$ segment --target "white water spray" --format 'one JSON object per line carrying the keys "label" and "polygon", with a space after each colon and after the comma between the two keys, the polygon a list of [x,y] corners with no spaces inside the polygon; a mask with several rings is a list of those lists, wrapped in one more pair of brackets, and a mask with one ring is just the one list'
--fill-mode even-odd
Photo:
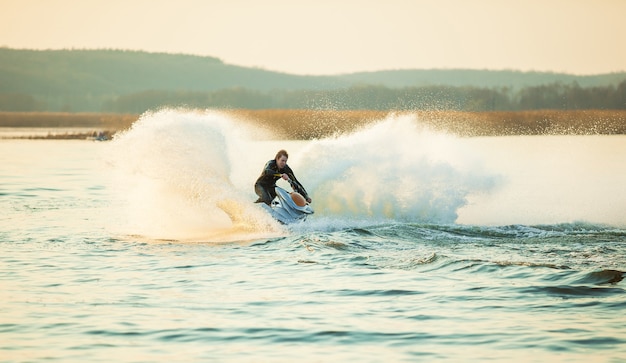
{"label": "white water spray", "polygon": [[487,190],[494,187],[497,179],[481,172],[478,161],[461,148],[457,138],[418,127],[414,115],[391,116],[352,134],[313,142],[302,152],[305,156],[303,164],[308,166],[307,181],[315,186],[314,193],[317,201],[324,205],[323,214],[396,220],[406,222],[416,222],[453,223],[457,217],[457,210],[465,204],[469,193]]}
{"label": "white water spray", "polygon": [[202,113],[177,110],[164,110],[156,113],[146,113],[135,123],[131,129],[115,138],[111,145],[111,154],[117,194],[124,217],[120,226],[123,233],[163,239],[226,240],[253,238],[257,235],[267,236],[279,233],[280,229],[274,221],[252,204],[247,196],[235,187],[231,180],[233,161],[238,160],[240,154],[249,152],[247,130],[238,127],[231,119],[217,112]]}
{"label": "white water spray", "polygon": [[[145,114],[128,131],[116,137],[110,145],[110,157],[116,188],[116,209],[121,218],[118,227],[122,233],[162,239],[219,241],[253,239],[284,234],[288,231],[272,219],[254,200],[253,184],[264,164],[281,148],[291,149],[289,163],[312,197],[316,213],[307,224],[320,228],[335,228],[338,219],[350,223],[358,219],[378,223],[387,221],[449,223],[455,222],[458,210],[466,203],[468,194],[493,189],[496,179],[483,173],[454,137],[419,128],[413,116],[389,117],[352,134],[311,141],[258,141],[261,131],[216,111],[164,110]],[[321,225],[314,220],[331,222]]]}

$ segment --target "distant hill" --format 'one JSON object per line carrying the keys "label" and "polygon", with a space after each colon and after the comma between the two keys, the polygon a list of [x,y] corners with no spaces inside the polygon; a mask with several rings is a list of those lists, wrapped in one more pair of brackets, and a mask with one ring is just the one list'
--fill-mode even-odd
{"label": "distant hill", "polygon": [[[283,103],[278,100],[290,97],[293,92],[324,92],[348,89],[354,87],[373,86],[393,89],[411,87],[467,87],[516,91],[526,88],[558,83],[586,87],[615,87],[626,79],[626,73],[617,73],[586,76],[578,76],[558,73],[478,70],[395,70],[324,76],[302,76],[226,64],[217,58],[186,55],[114,50],[24,50],[0,48],[0,110],[15,111],[25,110],[66,111],[100,111],[106,108],[123,112],[120,105],[138,98],[151,97],[164,103],[172,102],[227,106],[244,108],[251,104],[255,107],[300,107]],[[256,103],[246,103],[249,98],[256,98]],[[299,99],[313,94],[298,95]],[[144,107],[154,107],[154,101]],[[129,111],[139,111],[143,106]]]}
{"label": "distant hill", "polygon": [[326,88],[346,87],[347,83],[335,84],[343,81],[334,77],[320,77],[292,75],[252,68],[248,68],[225,64],[217,58],[188,55],[111,50],[20,50],[0,48],[0,92],[23,92],[36,94],[41,93],[56,92],[105,94],[109,93],[124,94],[148,90],[178,90],[209,91],[227,88],[242,87],[254,90]]}

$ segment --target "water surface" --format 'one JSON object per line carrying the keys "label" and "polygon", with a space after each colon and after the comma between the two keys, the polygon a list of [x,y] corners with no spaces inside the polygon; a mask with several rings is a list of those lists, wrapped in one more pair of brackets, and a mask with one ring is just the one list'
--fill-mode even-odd
{"label": "water surface", "polygon": [[[0,289],[0,357],[6,362],[73,361],[88,362],[267,361],[278,362],[361,361],[365,362],[418,361],[622,362],[626,356],[626,298],[623,279],[626,263],[625,177],[626,139],[622,136],[554,136],[462,139],[418,129],[404,120],[391,119],[362,132],[330,139],[301,142],[268,141],[220,115],[199,115],[170,111],[146,116],[133,130],[111,142],[0,140]],[[252,184],[264,162],[283,146],[291,152],[289,163],[312,196],[316,214],[300,226],[281,227],[255,205]]]}

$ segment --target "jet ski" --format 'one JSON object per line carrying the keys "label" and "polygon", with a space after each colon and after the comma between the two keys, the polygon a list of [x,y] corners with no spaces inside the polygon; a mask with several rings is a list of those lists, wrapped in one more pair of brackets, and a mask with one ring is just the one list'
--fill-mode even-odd
{"label": "jet ski", "polygon": [[296,192],[289,192],[278,186],[275,187],[276,196],[268,207],[264,202],[262,205],[275,219],[284,224],[290,224],[295,222],[304,221],[309,215],[314,213],[313,209],[306,201],[302,195]]}

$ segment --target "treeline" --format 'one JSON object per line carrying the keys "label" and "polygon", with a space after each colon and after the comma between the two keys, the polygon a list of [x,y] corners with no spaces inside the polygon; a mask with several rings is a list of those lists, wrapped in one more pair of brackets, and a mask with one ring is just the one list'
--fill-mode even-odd
{"label": "treeline", "polygon": [[440,86],[393,88],[381,86],[357,86],[339,90],[311,91],[306,90],[263,92],[240,88],[234,88],[212,92],[166,91],[147,91],[118,97],[105,102],[101,111],[124,113],[140,113],[146,110],[169,106],[181,106],[197,108],[272,109],[356,110],[438,110],[461,111],[510,111],[550,109],[558,110],[605,109],[626,109],[626,80],[615,86],[584,88],[575,83],[567,85],[558,83],[547,85],[524,88],[516,92],[506,88],[498,89]]}
{"label": "treeline", "polygon": [[0,111],[38,112],[99,112],[140,113],[146,110],[169,106],[187,106],[197,108],[355,110],[433,110],[488,111],[559,109],[625,109],[626,72],[582,76],[545,72],[533,72],[482,70],[397,70],[321,76],[294,75],[226,64],[217,58],[187,55],[113,50],[20,50],[0,47]]}
{"label": "treeline", "polygon": [[252,109],[302,109],[325,110],[436,110],[465,111],[510,111],[550,109],[557,110],[602,109],[626,110],[626,80],[616,86],[594,87],[581,87],[577,83],[567,84],[556,83],[523,88],[517,92],[507,88],[494,89],[471,87],[432,86],[396,88],[368,85],[332,90],[280,90],[266,92],[239,87],[213,91],[178,91],[152,90],[117,96],[95,97],[90,94],[67,96],[60,99],[53,96],[48,99],[17,93],[0,93],[0,111],[37,111],[141,113],[147,110],[169,107]]}

